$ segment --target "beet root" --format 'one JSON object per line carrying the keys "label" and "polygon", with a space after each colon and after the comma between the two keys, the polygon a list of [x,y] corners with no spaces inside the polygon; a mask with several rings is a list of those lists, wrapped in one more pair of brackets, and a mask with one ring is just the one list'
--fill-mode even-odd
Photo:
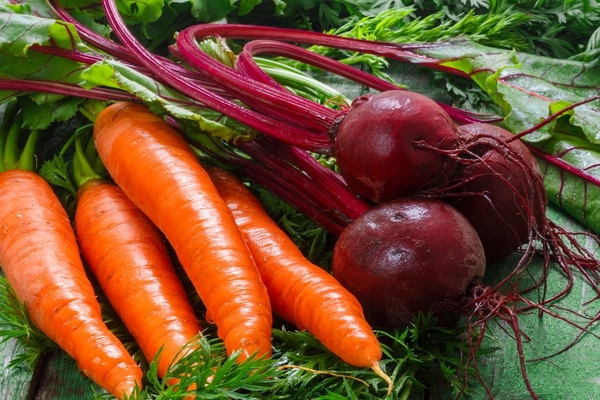
{"label": "beet root", "polygon": [[524,144],[519,140],[506,141],[514,137],[509,131],[491,124],[480,123],[464,125],[459,128],[460,135],[470,153],[467,157],[466,163],[456,174],[450,183],[448,202],[466,216],[480,236],[486,255],[487,263],[493,263],[509,255],[531,240],[530,236],[537,227],[543,226],[547,200],[541,172],[535,159]]}
{"label": "beet root", "polygon": [[367,320],[375,326],[401,328],[408,326],[416,314],[432,310],[438,318],[438,323],[447,325],[454,323],[456,315],[448,306],[454,302],[460,303],[472,282],[481,280],[485,271],[485,257],[480,239],[467,219],[447,203],[435,199],[406,197],[381,204],[366,212],[349,225],[339,237],[334,249],[332,263],[333,274],[362,304]]}
{"label": "beet root", "polygon": [[[356,99],[335,132],[334,145],[334,153],[340,173],[347,183],[348,187],[358,195],[377,203],[407,195],[443,177],[445,173],[452,174],[452,161],[440,152],[432,151],[431,148],[445,149],[454,148],[457,142],[457,127],[450,117],[436,102],[424,95],[404,90],[392,90],[372,95],[362,96]],[[419,142],[427,143],[428,149],[417,146]]]}

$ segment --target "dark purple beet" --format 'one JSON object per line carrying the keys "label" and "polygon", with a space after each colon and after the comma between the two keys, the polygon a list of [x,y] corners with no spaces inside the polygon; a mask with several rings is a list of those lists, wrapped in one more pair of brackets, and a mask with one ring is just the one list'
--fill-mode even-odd
{"label": "dark purple beet", "polygon": [[541,226],[545,214],[547,198],[543,186],[542,175],[535,159],[520,140],[514,140],[505,144],[506,140],[514,138],[510,132],[498,126],[483,123],[460,126],[460,135],[465,141],[468,148],[480,158],[470,162],[453,177],[453,186],[450,191],[453,196],[458,193],[465,194],[459,197],[449,197],[448,202],[466,216],[480,236],[488,263],[498,261],[515,251],[523,244],[529,242],[529,235],[533,228]]}
{"label": "dark purple beet", "polygon": [[[338,127],[335,137],[334,153],[340,173],[355,193],[377,203],[407,195],[453,172],[453,164],[440,152],[433,151],[432,148],[444,149],[454,148],[457,141],[457,127],[446,112],[433,100],[421,94],[402,90],[393,90],[376,94],[358,97]],[[421,140],[431,148],[423,148],[416,145]]]}
{"label": "dark purple beet", "polygon": [[456,315],[447,309],[448,303],[462,300],[471,282],[482,278],[485,271],[485,256],[480,240],[473,228],[463,215],[446,203],[435,199],[421,198],[402,198],[378,205],[358,218],[343,231],[335,245],[332,263],[333,275],[362,303],[367,321],[376,326],[402,328],[408,326],[415,313],[433,310],[443,324],[453,323]]}

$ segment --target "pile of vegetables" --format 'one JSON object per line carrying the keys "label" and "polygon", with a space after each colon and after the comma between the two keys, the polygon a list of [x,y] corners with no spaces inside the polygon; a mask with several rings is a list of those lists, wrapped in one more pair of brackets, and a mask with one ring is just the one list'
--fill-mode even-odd
{"label": "pile of vegetables", "polygon": [[[5,167],[0,193],[17,211],[5,207],[1,216],[0,262],[8,283],[33,324],[77,361],[81,369],[108,393],[119,398],[152,396],[153,389],[168,395],[200,394],[216,385],[221,395],[235,397],[277,386],[288,369],[319,375],[323,369],[289,364],[274,344],[290,333],[273,329],[278,317],[290,328],[308,332],[347,374],[331,373],[368,387],[341,386],[339,395],[405,397],[413,384],[392,364],[404,335],[429,316],[444,332],[466,318],[466,349],[457,344],[460,373],[470,373],[490,321],[498,317],[513,331],[521,360],[524,337],[516,315],[533,310],[550,317],[559,317],[551,306],[569,293],[577,273],[597,292],[599,262],[577,235],[553,223],[546,215],[548,200],[562,205],[563,196],[581,185],[595,194],[598,182],[587,164],[569,164],[563,141],[591,139],[598,124],[597,66],[587,65],[566,90],[550,68],[537,78],[534,55],[521,60],[511,51],[497,51],[490,62],[488,49],[463,39],[429,43],[405,44],[293,29],[229,23],[183,25],[171,43],[157,51],[144,42],[150,22],[128,23],[156,11],[104,0],[91,20],[55,0],[47,4],[19,2],[3,5],[1,98],[4,105],[2,133]],[[416,64],[439,73],[471,78],[496,102],[491,113],[468,111],[400,87],[379,72],[367,73],[332,58],[332,50]],[[330,273],[309,260],[274,221],[256,196],[261,189],[290,205],[332,237]],[[47,111],[55,112],[50,121],[86,118],[86,122],[35,172],[34,155]],[[299,72],[299,64],[343,77],[367,88],[370,92],[352,99]],[[97,293],[105,298],[145,357],[137,361],[103,321]],[[544,272],[555,267],[567,278],[559,293],[546,293],[546,275],[528,285],[520,285],[531,259],[541,259]],[[538,93],[529,98],[548,106],[544,115],[535,115],[539,108],[519,109],[515,93],[529,92],[528,79],[562,89],[559,102]],[[516,252],[520,253],[516,268],[497,285],[484,285],[486,269]],[[591,218],[595,202],[589,201],[571,213],[595,231],[600,224]],[[550,173],[573,174],[552,192]],[[598,316],[586,316],[584,322],[570,321],[583,335]],[[523,380],[532,398],[537,395],[521,362]],[[23,127],[29,130],[20,163],[14,153],[23,145]],[[103,34],[96,20],[105,20],[113,35]],[[598,245],[595,233],[581,233]],[[31,245],[32,229],[41,245]],[[84,275],[90,270],[99,289]],[[460,377],[454,388],[467,390]],[[540,292],[536,302],[526,295]]]}

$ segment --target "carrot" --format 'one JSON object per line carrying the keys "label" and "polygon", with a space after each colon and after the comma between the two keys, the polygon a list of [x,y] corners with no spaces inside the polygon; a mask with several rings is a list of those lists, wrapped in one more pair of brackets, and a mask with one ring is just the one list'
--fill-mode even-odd
{"label": "carrot", "polygon": [[118,398],[130,395],[137,387],[141,388],[142,372],[123,345],[109,330],[102,319],[101,310],[83,265],[74,233],[67,213],[50,185],[36,172],[35,151],[40,134],[39,130],[32,130],[27,136],[21,150],[22,113],[17,100],[8,100],[0,127],[0,249],[0,266],[19,300],[24,303],[31,320],[37,327],[76,361],[83,372],[99,385]]}
{"label": "carrot", "polygon": [[255,353],[259,356],[270,356],[272,319],[271,307],[266,289],[232,215],[194,153],[182,136],[165,121],[140,104],[120,102],[109,106],[99,114],[94,127],[94,139],[98,153],[112,178],[129,198],[142,210],[165,235],[207,309],[206,320],[216,323],[218,336],[223,340],[228,354],[240,351],[240,362]]}
{"label": "carrot", "polygon": [[124,347],[108,329],[101,318],[101,311],[92,286],[86,275],[77,244],[68,216],[49,184],[35,172],[24,170],[7,170],[0,174],[0,264],[17,297],[25,303],[32,322],[52,340],[74,358],[85,374],[116,397],[121,398],[132,393],[136,385],[141,387],[142,371]]}
{"label": "carrot", "polygon": [[[383,373],[378,366],[382,356],[380,343],[363,316],[362,308],[358,300],[339,283],[335,278],[320,267],[308,261],[296,245],[276,224],[269,216],[254,195],[233,175],[224,170],[207,166],[206,169],[220,194],[230,209],[254,259],[271,298],[273,311],[299,328],[308,330],[326,347],[350,365],[361,367],[371,367],[378,373]],[[390,384],[389,377],[381,375]]]}
{"label": "carrot", "polygon": [[90,179],[79,188],[75,216],[75,230],[83,256],[115,310],[140,347],[148,361],[152,361],[161,349],[157,372],[160,377],[165,375],[171,363],[183,355],[181,350],[201,332],[200,324],[187,298],[182,284],[175,272],[168,251],[161,234],[142,212],[128,199],[118,186],[101,179]]}
{"label": "carrot", "polygon": [[[158,377],[164,377],[171,365],[184,355],[183,349],[189,349],[189,345],[201,331],[200,324],[193,309],[188,300],[186,292],[174,269],[168,249],[163,236],[150,220],[131,201],[118,186],[102,178],[105,168],[99,160],[89,136],[85,147],[82,132],[90,127],[85,125],[76,134],[73,167],[73,175],[77,188],[74,221],[76,234],[83,257],[113,307],[139,346],[148,361],[154,360],[160,351],[160,357],[157,362]],[[61,174],[69,180],[68,171],[59,168],[64,163],[56,163],[54,173]]]}

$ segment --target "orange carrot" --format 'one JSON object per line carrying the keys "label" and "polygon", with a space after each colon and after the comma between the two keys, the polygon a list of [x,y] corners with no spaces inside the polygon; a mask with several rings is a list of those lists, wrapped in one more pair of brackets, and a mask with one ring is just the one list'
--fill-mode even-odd
{"label": "orange carrot", "polygon": [[187,298],[182,284],[175,272],[163,237],[152,223],[125,195],[119,187],[102,179],[95,178],[86,181],[78,190],[75,217],[75,230],[83,256],[115,310],[140,347],[146,358],[151,361],[162,347],[157,372],[160,377],[164,376],[171,364],[183,355],[182,350],[201,332],[200,324]]}
{"label": "orange carrot", "polygon": [[272,313],[267,291],[230,211],[222,199],[193,151],[179,133],[166,122],[142,105],[122,102],[107,107],[97,118],[94,129],[94,138],[98,153],[111,176],[124,192],[154,223],[166,236],[207,309],[207,320],[214,322],[229,354],[239,350],[241,361],[253,353],[268,357],[271,353]]}
{"label": "orange carrot", "polygon": [[19,299],[24,302],[33,323],[77,361],[80,368],[94,381],[118,398],[131,394],[137,384],[141,388],[142,371],[124,347],[108,329],[101,318],[101,311],[92,286],[86,275],[80,256],[75,236],[66,212],[48,183],[34,172],[21,170],[8,170],[0,174],[0,264],[9,282]]}
{"label": "orange carrot", "polygon": [[334,277],[318,266],[308,261],[293,242],[276,224],[268,215],[256,197],[233,175],[221,169],[210,167],[205,167],[223,199],[231,210],[254,259],[271,298],[273,311],[299,328],[308,330],[326,347],[349,364],[360,367],[370,367],[380,373],[379,362],[382,356],[381,346],[370,326],[364,318],[362,308],[357,299],[340,284]]}

